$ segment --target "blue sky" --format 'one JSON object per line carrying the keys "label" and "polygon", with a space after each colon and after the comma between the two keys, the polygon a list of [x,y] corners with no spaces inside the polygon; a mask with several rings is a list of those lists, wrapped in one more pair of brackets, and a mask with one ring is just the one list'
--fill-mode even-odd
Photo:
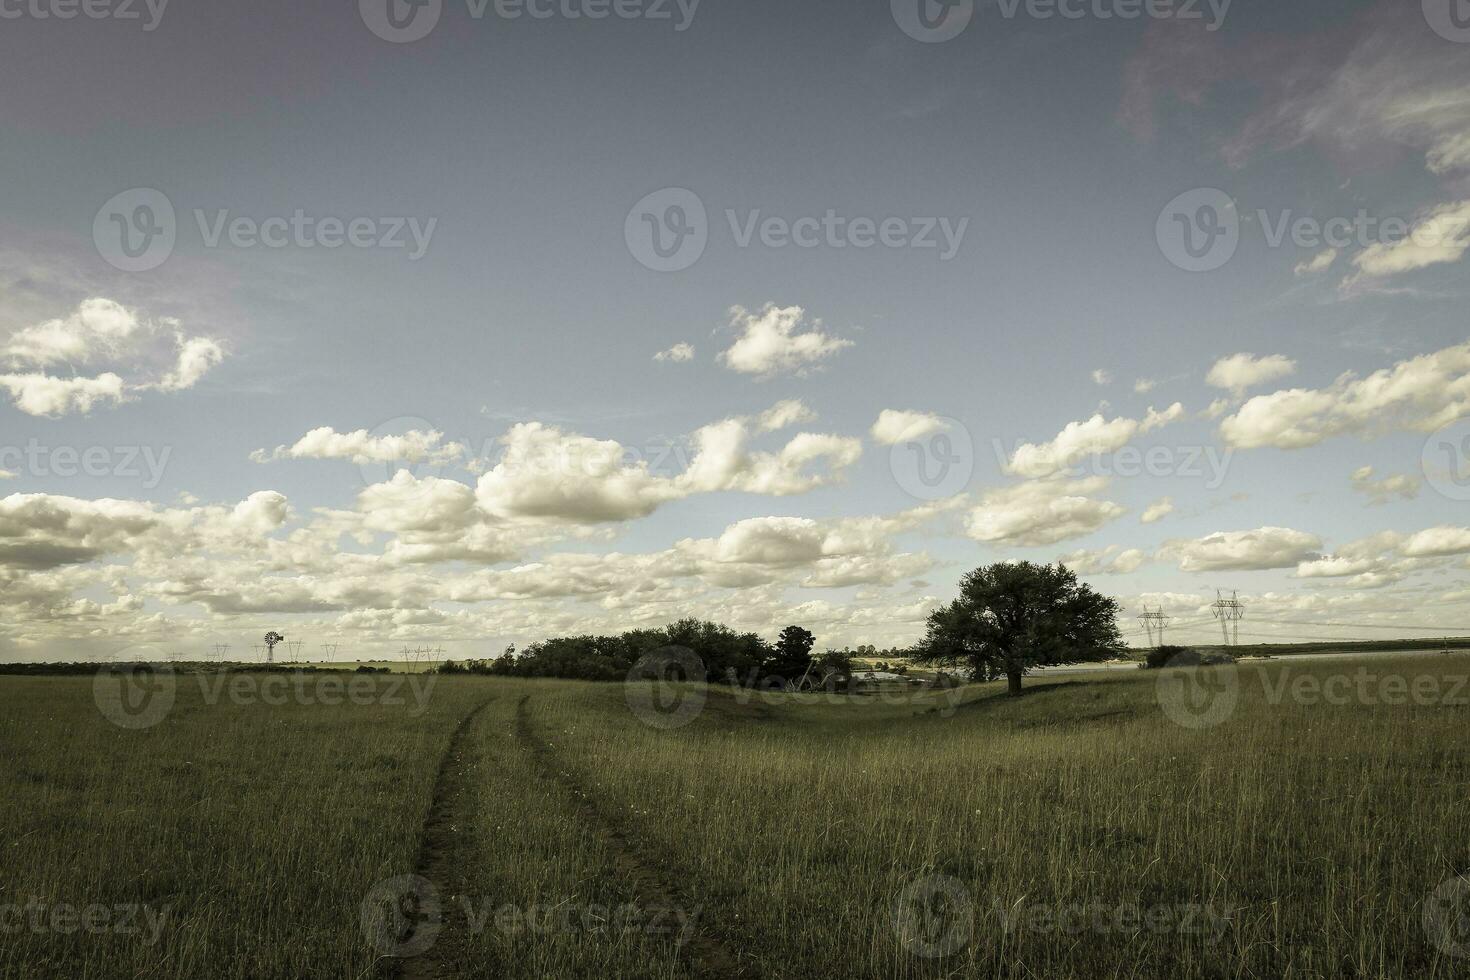
{"label": "blue sky", "polygon": [[1135,612],[1159,604],[1183,622],[1207,619],[1216,588],[1241,590],[1257,636],[1347,636],[1470,626],[1465,469],[1470,437],[1464,253],[1470,240],[1470,42],[1450,3],[1157,4],[1135,19],[1127,0],[1048,5],[927,4],[929,36],[902,1],[882,3],[626,3],[599,20],[595,1],[519,6],[398,6],[399,22],[433,29],[408,44],[385,39],[383,0],[335,9],[282,3],[97,7],[110,16],[57,19],[51,0],[4,6],[0,239],[0,657],[22,659],[247,648],[267,628],[369,654],[424,644],[475,656],[565,630],[611,630],[699,614],[769,634],[800,621],[828,645],[908,643],[966,569],[1001,558],[1067,559]]}

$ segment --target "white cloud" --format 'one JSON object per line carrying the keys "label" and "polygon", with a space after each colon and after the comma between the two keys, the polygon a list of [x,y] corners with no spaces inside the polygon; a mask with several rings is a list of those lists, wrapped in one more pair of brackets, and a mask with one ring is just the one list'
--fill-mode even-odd
{"label": "white cloud", "polygon": [[1470,414],[1470,343],[1409,359],[1360,379],[1348,372],[1324,389],[1286,389],[1249,399],[1237,412],[1221,421],[1220,435],[1231,448],[1273,447],[1291,449],[1313,446],[1330,437],[1347,434],[1370,435],[1394,430],[1429,431]]}
{"label": "white cloud", "polygon": [[666,350],[661,351],[655,354],[653,359],[657,362],[671,362],[675,363],[692,361],[696,353],[695,348],[689,343],[681,342]]}
{"label": "white cloud", "polygon": [[1420,531],[1408,537],[1401,546],[1401,552],[1407,557],[1437,557],[1470,553],[1470,527],[1439,526]]}
{"label": "white cloud", "polygon": [[1043,546],[1091,534],[1126,513],[1125,508],[1113,502],[1096,499],[1089,495],[1103,490],[1107,481],[1099,478],[1075,481],[1034,480],[987,492],[969,515],[966,525],[967,534],[978,540],[990,543],[1024,546]]}
{"label": "white cloud", "polygon": [[1112,545],[1100,550],[1079,550],[1061,556],[1058,561],[1082,575],[1105,574],[1131,574],[1149,561],[1147,553],[1138,549],[1123,549],[1116,545]]}
{"label": "white cloud", "polygon": [[1134,392],[1138,394],[1146,394],[1152,391],[1157,387],[1158,383],[1155,379],[1143,378],[1136,380],[1133,386]]}
{"label": "white cloud", "polygon": [[821,320],[808,321],[804,309],[798,306],[781,308],[769,303],[757,314],[738,306],[731,309],[731,325],[741,332],[731,347],[720,355],[720,360],[731,370],[764,378],[785,373],[801,375],[820,365],[822,361],[851,346],[851,341],[824,333]]}
{"label": "white cloud", "polygon": [[1339,255],[1339,250],[1335,248],[1329,248],[1319,253],[1309,260],[1299,263],[1294,270],[1294,274],[1298,277],[1302,277],[1319,274],[1325,272],[1332,267]]}
{"label": "white cloud", "polygon": [[1343,284],[1348,287],[1366,278],[1381,278],[1442,264],[1458,262],[1470,247],[1470,200],[1439,205],[1419,216],[1407,237],[1397,241],[1375,243],[1353,257],[1352,263],[1360,271]]}
{"label": "white cloud", "polygon": [[375,436],[365,429],[340,434],[328,425],[308,431],[293,446],[277,446],[273,451],[258,450],[250,455],[255,462],[288,459],[333,459],[350,460],[360,465],[371,463],[420,462],[447,463],[462,458],[466,449],[459,443],[443,441],[443,434],[437,431],[411,430],[399,435]]}
{"label": "white cloud", "polygon": [[1158,555],[1161,559],[1177,561],[1181,571],[1190,572],[1292,568],[1320,557],[1322,542],[1318,537],[1305,532],[1279,527],[1263,527],[1254,530],[1219,532],[1197,539],[1176,539],[1165,543]]}
{"label": "white cloud", "polygon": [[1113,379],[1113,375],[1107,369],[1095,369],[1091,374],[1091,378],[1096,385],[1105,386],[1111,383]]}
{"label": "white cloud", "polygon": [[779,402],[758,416],[757,425],[760,432],[774,432],[794,425],[817,420],[816,413],[803,402],[796,399],[787,399]]}
{"label": "white cloud", "polygon": [[1175,508],[1172,498],[1166,496],[1155,501],[1147,506],[1140,516],[1140,524],[1150,524],[1158,522],[1174,512]]}
{"label": "white cloud", "polygon": [[[11,365],[11,373],[0,374],[0,385],[23,413],[45,417],[87,413],[98,407],[123,403],[136,393],[148,391],[176,392],[191,388],[226,356],[222,345],[210,338],[185,336],[176,319],[147,320],[112,300],[92,298],[82,301],[70,315],[21,328],[0,343],[0,360]],[[95,365],[110,368],[91,376],[59,376],[49,371],[56,365]],[[172,339],[173,350],[167,354],[174,366],[152,381],[141,376],[152,370],[165,355],[164,347]]]}
{"label": "white cloud", "polygon": [[1218,360],[1206,375],[1206,382],[1214,387],[1230,390],[1238,395],[1251,388],[1289,376],[1297,370],[1296,362],[1282,355],[1258,356],[1248,353],[1239,353]]}
{"label": "white cloud", "polygon": [[1363,466],[1351,474],[1350,480],[1353,490],[1370,496],[1370,503],[1376,505],[1385,504],[1395,497],[1406,499],[1416,499],[1422,483],[1418,478],[1404,474],[1397,474],[1374,480],[1375,472],[1373,466]]}
{"label": "white cloud", "polygon": [[91,298],[84,301],[67,317],[50,320],[15,331],[0,349],[0,356],[18,365],[29,365],[42,368],[60,364],[84,364],[100,359],[114,357],[126,350],[131,339],[144,328],[136,314],[113,301],[101,298]]}
{"label": "white cloud", "polygon": [[937,415],[915,411],[884,409],[870,430],[871,437],[881,445],[894,445],[919,441],[947,428],[947,423]]}
{"label": "white cloud", "polygon": [[672,452],[639,453],[611,440],[597,440],[536,422],[514,426],[501,440],[504,450],[495,467],[479,478],[477,497],[485,511],[504,519],[590,523],[623,521],[646,516],[663,504],[698,493],[732,491],[775,496],[797,495],[839,481],[862,454],[862,442],[856,438],[805,432],[796,434],[777,452],[750,449],[752,434],[782,428],[811,415],[800,401],[781,402],[755,419],[737,417],[706,425],[691,435],[694,453],[683,472],[653,472],[650,460],[662,467],[675,460]]}
{"label": "white cloud", "polygon": [[1003,468],[1009,474],[1035,479],[1047,477],[1060,473],[1076,465],[1088,456],[1105,454],[1119,450],[1139,434],[1148,432],[1178,420],[1184,416],[1183,405],[1176,403],[1161,413],[1150,408],[1146,417],[1140,420],[1123,417],[1107,420],[1100,413],[1087,420],[1070,422],[1050,442],[1039,444],[1024,443],[1017,448]]}
{"label": "white cloud", "polygon": [[1304,579],[1315,578],[1340,578],[1358,576],[1374,570],[1380,563],[1370,558],[1350,558],[1339,555],[1333,555],[1302,562],[1297,568],[1295,577]]}
{"label": "white cloud", "polygon": [[27,414],[40,417],[54,417],[72,414],[88,414],[97,406],[120,404],[126,397],[124,379],[109,371],[94,378],[61,378],[40,374],[0,375],[0,387],[9,393],[18,409]]}
{"label": "white cloud", "polygon": [[225,353],[221,345],[212,339],[200,337],[186,338],[180,336],[176,368],[162,378],[156,386],[159,390],[169,392],[185,390],[193,387],[209,371],[223,361]]}

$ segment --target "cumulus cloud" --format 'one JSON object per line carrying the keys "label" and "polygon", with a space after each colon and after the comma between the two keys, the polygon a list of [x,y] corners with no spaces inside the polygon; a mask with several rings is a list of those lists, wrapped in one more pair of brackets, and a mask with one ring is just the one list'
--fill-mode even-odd
{"label": "cumulus cloud", "polygon": [[656,353],[653,359],[657,362],[669,362],[676,363],[692,361],[696,353],[695,348],[687,342],[681,342],[668,349]]}
{"label": "cumulus cloud", "polygon": [[1420,531],[1408,537],[1401,545],[1401,552],[1407,557],[1438,557],[1470,553],[1470,528],[1451,526],[1437,526]]}
{"label": "cumulus cloud", "polygon": [[1115,544],[1099,550],[1080,550],[1063,555],[1057,560],[1082,575],[1103,574],[1131,574],[1149,561],[1147,553],[1139,549],[1123,549]]}
{"label": "cumulus cloud", "polygon": [[1301,277],[1321,274],[1329,270],[1335,263],[1340,253],[1337,248],[1327,248],[1308,260],[1300,263],[1294,268],[1294,276]]}
{"label": "cumulus cloud", "polygon": [[1344,287],[1350,287],[1366,279],[1387,277],[1438,265],[1458,262],[1470,248],[1470,200],[1439,205],[1420,215],[1406,237],[1391,242],[1375,242],[1353,257],[1352,262],[1359,272],[1344,282]]}
{"label": "cumulus cloud", "polygon": [[407,462],[449,463],[464,456],[465,448],[457,442],[444,442],[444,435],[437,431],[411,430],[401,434],[377,436],[364,429],[342,434],[328,426],[312,429],[291,446],[278,446],[273,451],[257,450],[250,455],[253,461],[260,462],[289,459],[333,459],[350,460],[357,464]]}
{"label": "cumulus cloud", "polygon": [[[10,371],[0,374],[0,386],[9,394],[17,408],[27,414],[44,417],[90,413],[94,408],[116,405],[146,391],[177,392],[193,387],[226,356],[222,344],[210,338],[186,336],[175,318],[147,320],[116,302],[101,297],[83,300],[71,314],[18,329],[0,343],[0,361],[10,365]],[[173,366],[152,381],[146,376],[164,356],[171,360]],[[106,369],[92,375],[76,375],[76,367],[95,365]],[[52,371],[59,366],[71,366],[73,373],[65,377]]]}
{"label": "cumulus cloud", "polygon": [[1113,379],[1112,373],[1107,370],[1099,368],[1093,371],[1091,374],[1092,381],[1099,386],[1105,386],[1111,383]]}
{"label": "cumulus cloud", "polygon": [[1296,362],[1282,355],[1258,356],[1248,353],[1239,353],[1218,360],[1207,373],[1206,382],[1213,387],[1230,390],[1238,395],[1249,389],[1281,379],[1295,373],[1297,366]]}
{"label": "cumulus cloud", "polygon": [[1090,496],[1105,488],[1108,482],[1100,477],[1076,481],[1034,480],[986,492],[967,517],[966,530],[971,537],[983,542],[1021,546],[1044,546],[1094,533],[1126,512],[1122,505]]}
{"label": "cumulus cloud", "polygon": [[1406,360],[1361,379],[1351,372],[1342,375],[1328,387],[1317,389],[1290,389],[1253,397],[1219,424],[1221,437],[1232,448],[1276,447],[1290,450],[1312,446],[1334,436],[1352,434],[1368,436],[1396,430],[1429,431],[1470,414],[1470,343]]}
{"label": "cumulus cloud", "polygon": [[1419,478],[1404,474],[1397,474],[1375,479],[1375,469],[1371,466],[1363,466],[1351,474],[1350,481],[1353,489],[1368,496],[1372,505],[1386,504],[1394,498],[1411,499],[1417,498],[1421,485]]}
{"label": "cumulus cloud", "polygon": [[1261,570],[1298,567],[1301,563],[1315,560],[1321,555],[1322,541],[1314,535],[1293,529],[1277,527],[1263,527],[1254,530],[1217,532],[1198,539],[1175,539],[1165,543],[1157,555],[1162,559],[1176,561],[1181,571],[1190,572]]}
{"label": "cumulus cloud", "polygon": [[1166,496],[1155,501],[1147,506],[1140,516],[1140,524],[1150,524],[1158,522],[1174,512],[1175,508],[1172,498]]}
{"label": "cumulus cloud", "polygon": [[0,375],[0,387],[7,391],[20,411],[37,417],[56,417],[71,414],[89,414],[95,407],[120,404],[126,397],[125,383],[119,375],[109,372],[93,378],[61,378],[37,373]]}
{"label": "cumulus cloud", "polygon": [[1038,444],[1025,443],[1018,447],[1003,468],[1009,474],[1035,479],[1055,475],[1073,467],[1087,457],[1114,452],[1126,445],[1136,436],[1169,424],[1183,417],[1185,408],[1176,402],[1162,413],[1150,408],[1145,418],[1140,420],[1123,417],[1107,420],[1099,413],[1085,421],[1075,421],[1068,424],[1049,442]]}
{"label": "cumulus cloud", "polygon": [[797,399],[787,399],[779,402],[758,416],[757,427],[762,432],[774,432],[798,424],[815,421],[818,416],[805,403]]}
{"label": "cumulus cloud", "polygon": [[947,423],[937,415],[925,412],[884,409],[870,430],[871,437],[881,445],[894,445],[919,441],[947,428]]}
{"label": "cumulus cloud", "polygon": [[503,518],[580,523],[616,522],[646,516],[665,503],[699,493],[730,491],[776,496],[800,494],[838,481],[861,456],[862,444],[857,438],[805,432],[795,434],[779,451],[763,451],[750,448],[752,436],[782,428],[811,415],[801,402],[782,402],[757,418],[736,417],[704,426],[690,437],[694,452],[683,472],[667,471],[676,458],[673,452],[638,453],[615,441],[593,439],[539,423],[517,424],[501,440],[503,451],[494,468],[482,475],[475,493],[485,511]]}
{"label": "cumulus cloud", "polygon": [[852,345],[851,341],[824,333],[821,320],[808,320],[805,310],[797,305],[783,308],[769,303],[756,314],[738,306],[731,309],[731,326],[740,333],[732,346],[720,354],[720,359],[730,370],[763,378],[781,374],[804,375],[827,359]]}

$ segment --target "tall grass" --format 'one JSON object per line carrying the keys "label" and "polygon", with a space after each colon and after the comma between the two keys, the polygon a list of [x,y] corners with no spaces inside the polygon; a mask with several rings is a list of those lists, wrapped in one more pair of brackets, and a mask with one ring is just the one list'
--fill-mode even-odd
{"label": "tall grass", "polygon": [[[139,733],[118,730],[98,714],[87,678],[1,679],[0,903],[145,903],[168,912],[161,937],[11,932],[0,943],[0,975],[84,977],[362,977],[378,975],[477,977],[676,977],[704,973],[774,977],[1454,977],[1467,973],[1458,920],[1446,920],[1449,938],[1425,927],[1425,905],[1436,888],[1470,869],[1470,764],[1463,747],[1470,707],[1440,699],[1417,704],[1312,701],[1276,681],[1354,672],[1357,661],[1235,668],[1240,700],[1216,727],[1181,727],[1161,710],[1156,672],[1034,681],[1020,700],[989,686],[970,688],[956,710],[924,694],[903,700],[747,694],[712,688],[693,723],[667,732],[642,723],[619,685],[443,678],[421,716],[392,705],[208,705],[187,693],[163,723]],[[441,760],[460,721],[484,705],[458,740],[452,793],[438,805],[454,829],[436,867],[447,917],[436,947],[413,963],[388,962],[363,934],[360,911],[375,882],[423,869],[420,847]],[[1362,661],[1407,677],[1470,674],[1470,656]],[[612,918],[635,903],[698,917],[684,944],[665,934],[671,919]]]}

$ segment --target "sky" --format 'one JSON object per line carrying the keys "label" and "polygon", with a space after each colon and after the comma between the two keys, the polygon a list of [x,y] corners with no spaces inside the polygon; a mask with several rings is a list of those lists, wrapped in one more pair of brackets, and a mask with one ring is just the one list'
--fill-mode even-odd
{"label": "sky", "polygon": [[1241,640],[1470,634],[1470,281],[1470,11],[1463,0],[1370,3],[1357,0],[868,0],[362,0],[357,4],[0,0],[0,552],[0,660],[248,656],[268,629],[300,643],[299,656],[389,656],[406,646],[480,658],[551,635],[655,627],[691,615],[772,637],[789,622],[807,626],[823,647],[911,644],[966,571],[994,560],[1064,561],[1122,605],[1122,629],[1138,645],[1145,607],[1172,617],[1171,640],[1210,642],[1217,589],[1246,603]]}

